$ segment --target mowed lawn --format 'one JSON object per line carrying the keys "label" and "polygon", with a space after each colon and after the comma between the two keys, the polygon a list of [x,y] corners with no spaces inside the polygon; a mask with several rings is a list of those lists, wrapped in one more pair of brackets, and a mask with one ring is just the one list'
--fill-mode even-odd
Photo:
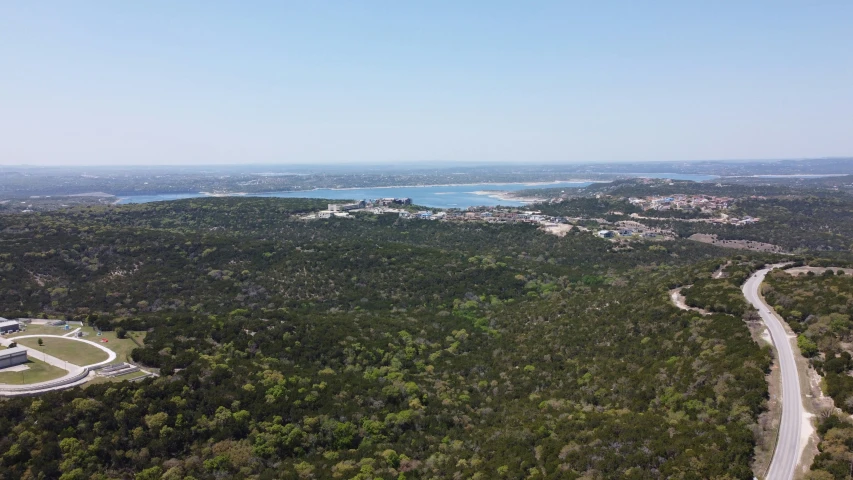
{"label": "mowed lawn", "polygon": [[[99,343],[113,351],[117,354],[117,359],[112,363],[120,363],[130,360],[129,356],[133,349],[138,348],[137,344],[128,337],[133,336],[141,344],[143,344],[146,332],[127,332],[128,338],[122,339],[118,339],[114,331],[104,331],[101,336],[97,336],[94,328],[88,326],[81,329],[84,334],[84,339],[94,342]],[[101,343],[101,339],[109,340],[105,343]]]}
{"label": "mowed lawn", "polygon": [[67,373],[65,370],[48,364],[36,359],[30,358],[26,364],[29,368],[22,372],[6,372],[0,371],[0,383],[13,385],[30,384],[52,380],[62,377]]}
{"label": "mowed lawn", "polygon": [[6,335],[7,338],[13,338],[19,336],[48,334],[51,335],[63,335],[70,332],[61,327],[42,325],[25,325],[23,330],[19,332]]}
{"label": "mowed lawn", "polygon": [[50,337],[43,337],[44,346],[38,346],[38,338],[27,338],[15,340],[21,345],[33,348],[78,366],[84,366],[104,361],[109,357],[107,353],[91,345],[82,342],[69,339]]}

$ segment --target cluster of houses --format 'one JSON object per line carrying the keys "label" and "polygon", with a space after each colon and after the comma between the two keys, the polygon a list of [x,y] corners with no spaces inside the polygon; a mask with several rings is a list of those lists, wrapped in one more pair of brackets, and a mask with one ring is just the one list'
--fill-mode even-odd
{"label": "cluster of houses", "polygon": [[660,211],[671,210],[692,210],[697,209],[703,212],[710,212],[728,209],[734,200],[733,198],[707,195],[695,195],[678,194],[670,196],[653,196],[641,198],[629,198],[629,202],[634,205],[638,206],[644,210],[656,210]]}
{"label": "cluster of houses", "polygon": [[434,213],[427,211],[412,212],[402,211],[398,214],[403,218],[415,218],[420,219],[454,221],[460,222],[471,221],[495,223],[528,223],[549,224],[568,223],[567,218],[544,215],[539,211],[523,211],[516,209],[492,208],[472,208],[467,210],[450,210]]}
{"label": "cluster of houses", "polygon": [[382,198],[378,199],[369,201],[374,206],[385,206],[385,207],[398,205],[400,206],[411,205],[412,203],[411,198]]}
{"label": "cluster of houses", "polygon": [[403,210],[395,210],[388,207],[411,205],[411,198],[379,198],[381,199],[362,200],[357,202],[342,204],[328,204],[327,209],[304,217],[306,219],[319,218],[348,217],[350,211],[366,211],[377,214],[384,213],[397,213]]}
{"label": "cluster of houses", "polygon": [[522,223],[555,224],[568,223],[568,218],[544,215],[539,211],[525,211],[514,208],[490,207],[473,207],[466,210],[459,210],[453,209],[435,212],[425,210],[415,212],[398,207],[411,205],[411,200],[407,198],[401,199],[386,198],[388,199],[368,200],[346,204],[328,204],[328,209],[302,217],[306,219],[327,218],[337,217],[346,218],[352,212],[365,212],[375,214],[397,214],[402,218],[411,219],[457,221],[461,222],[468,221],[499,223]]}
{"label": "cluster of houses", "polygon": [[[605,219],[597,218],[568,217],[545,215],[540,211],[524,210],[502,207],[472,207],[465,211],[455,210],[442,211],[435,213],[426,211],[412,212],[400,211],[399,215],[403,218],[414,219],[464,222],[511,223],[527,223],[539,225],[549,232],[565,232],[564,228],[589,220],[599,223],[606,223]],[[635,238],[639,237],[649,239],[667,237],[666,232],[644,226],[636,222],[617,222],[617,228],[612,230],[600,230],[595,233],[601,238],[612,239],[623,237]],[[582,226],[577,226],[581,231],[588,230]]]}
{"label": "cluster of houses", "polygon": [[616,230],[610,230],[606,229],[600,230],[596,233],[598,237],[605,238],[628,237],[633,237],[634,235],[638,235],[644,238],[655,238],[661,236],[657,233],[652,231],[636,231],[632,229],[624,228]]}
{"label": "cluster of houses", "polygon": [[743,218],[729,217],[718,219],[713,219],[711,223],[727,223],[727,224],[740,226],[752,224],[758,222],[759,218],[754,217],[750,216],[746,216]]}
{"label": "cluster of houses", "polygon": [[[385,205],[407,205],[411,203],[402,203],[397,199],[397,203],[385,202],[381,205],[375,201],[364,201],[348,204],[329,204],[327,210],[305,216],[304,219],[328,218],[336,217],[351,218],[349,213],[358,212],[377,214],[395,214],[405,219],[460,222],[513,223],[525,223],[538,225],[546,229],[567,226],[588,220],[606,224],[606,220],[598,218],[591,219],[578,217],[568,217],[547,215],[537,210],[527,210],[511,207],[471,207],[466,210],[451,209],[439,211],[430,211],[426,210],[414,211],[401,208],[395,208]],[[613,230],[601,230],[596,233],[600,238],[632,237],[639,236],[645,238],[653,238],[662,235],[650,229],[641,227],[635,228],[623,227]],[[587,229],[579,227],[582,231]]]}

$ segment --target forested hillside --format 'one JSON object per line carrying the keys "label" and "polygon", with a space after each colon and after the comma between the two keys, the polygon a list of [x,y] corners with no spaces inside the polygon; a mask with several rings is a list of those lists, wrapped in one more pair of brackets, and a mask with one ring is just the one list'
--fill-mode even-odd
{"label": "forested hillside", "polygon": [[687,305],[713,312],[726,313],[738,316],[745,316],[753,309],[747,304],[740,287],[753,272],[763,266],[763,262],[759,260],[751,260],[741,257],[736,257],[726,264],[720,265],[717,274],[717,279],[712,274],[705,278],[700,278],[692,285],[682,291]]}
{"label": "forested hillside", "polygon": [[[0,478],[272,479],[281,478],[720,478],[750,478],[756,417],[765,408],[770,354],[752,341],[739,311],[703,317],[670,305],[668,289],[706,279],[726,260],[726,250],[688,241],[654,243],[656,248],[613,249],[613,244],[584,231],[557,238],[526,225],[460,224],[400,219],[392,215],[309,221],[298,220],[296,214],[322,206],[322,201],[278,199],[200,199],[121,207],[94,207],[49,214],[0,216],[0,316],[73,317],[107,329],[148,330],[144,346],[131,354],[138,363],[159,369],[163,376],[138,383],[113,383],[0,402]],[[758,257],[741,256],[739,263],[764,262]]]}
{"label": "forested hillside", "polygon": [[[851,341],[853,337],[853,324],[850,317],[850,312],[853,305],[853,276],[844,274],[836,275],[836,270],[829,269],[817,275],[813,271],[805,275],[794,276],[784,271],[772,272],[762,292],[778,313],[784,317],[794,332],[798,334],[798,345],[803,355],[810,359],[812,365],[823,378],[823,392],[833,398],[836,407],[849,414],[853,411],[853,378],[849,375],[853,367]],[[848,419],[825,415],[819,426],[822,440],[819,446],[821,453],[815,459],[812,469],[832,474],[830,478],[845,479],[850,477],[850,460],[853,456],[853,426]]]}
{"label": "forested hillside", "polygon": [[721,239],[744,239],[765,242],[782,246],[789,250],[814,251],[850,251],[853,246],[853,198],[845,196],[825,198],[810,196],[801,198],[759,199],[745,199],[737,202],[731,213],[736,216],[750,215],[762,219],[758,223],[744,227],[730,226],[718,226],[700,223],[680,224],[677,229],[684,235],[695,233],[715,233]]}

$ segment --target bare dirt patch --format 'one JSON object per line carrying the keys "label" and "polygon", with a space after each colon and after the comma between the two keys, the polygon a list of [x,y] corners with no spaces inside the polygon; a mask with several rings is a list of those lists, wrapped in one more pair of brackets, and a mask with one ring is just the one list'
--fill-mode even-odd
{"label": "bare dirt patch", "polygon": [[573,225],[565,224],[559,224],[555,225],[550,225],[541,227],[541,229],[548,233],[561,237],[565,236],[573,227]]}
{"label": "bare dirt patch", "polygon": [[719,240],[715,234],[692,234],[688,239],[721,247],[728,248],[747,250],[769,253],[786,253],[784,249],[777,245],[767,243],[748,240]]}
{"label": "bare dirt patch", "polygon": [[725,269],[732,264],[730,260],[725,263],[725,264],[720,266],[712,275],[712,279],[717,279],[724,278],[729,276]]}
{"label": "bare dirt patch", "polygon": [[711,313],[703,309],[695,307],[692,307],[686,304],[685,297],[681,293],[682,288],[690,287],[688,286],[684,287],[680,287],[669,291],[671,301],[680,309],[683,310],[695,311],[704,315],[710,315]]}

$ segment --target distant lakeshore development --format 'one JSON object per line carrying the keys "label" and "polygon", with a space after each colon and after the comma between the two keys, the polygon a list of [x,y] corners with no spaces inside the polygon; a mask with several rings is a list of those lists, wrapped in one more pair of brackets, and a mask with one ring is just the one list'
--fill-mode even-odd
{"label": "distant lakeshore development", "polygon": [[176,194],[143,195],[123,197],[116,203],[122,204],[172,200],[210,196],[233,196],[295,198],[324,198],[336,200],[354,200],[388,198],[411,198],[413,203],[433,208],[467,208],[473,206],[522,206],[537,200],[510,197],[510,192],[543,186],[551,188],[581,188],[591,185],[592,181],[573,181],[575,182],[522,183],[496,184],[416,186],[330,189],[317,189],[301,191],[258,193],[213,193],[207,192]]}

